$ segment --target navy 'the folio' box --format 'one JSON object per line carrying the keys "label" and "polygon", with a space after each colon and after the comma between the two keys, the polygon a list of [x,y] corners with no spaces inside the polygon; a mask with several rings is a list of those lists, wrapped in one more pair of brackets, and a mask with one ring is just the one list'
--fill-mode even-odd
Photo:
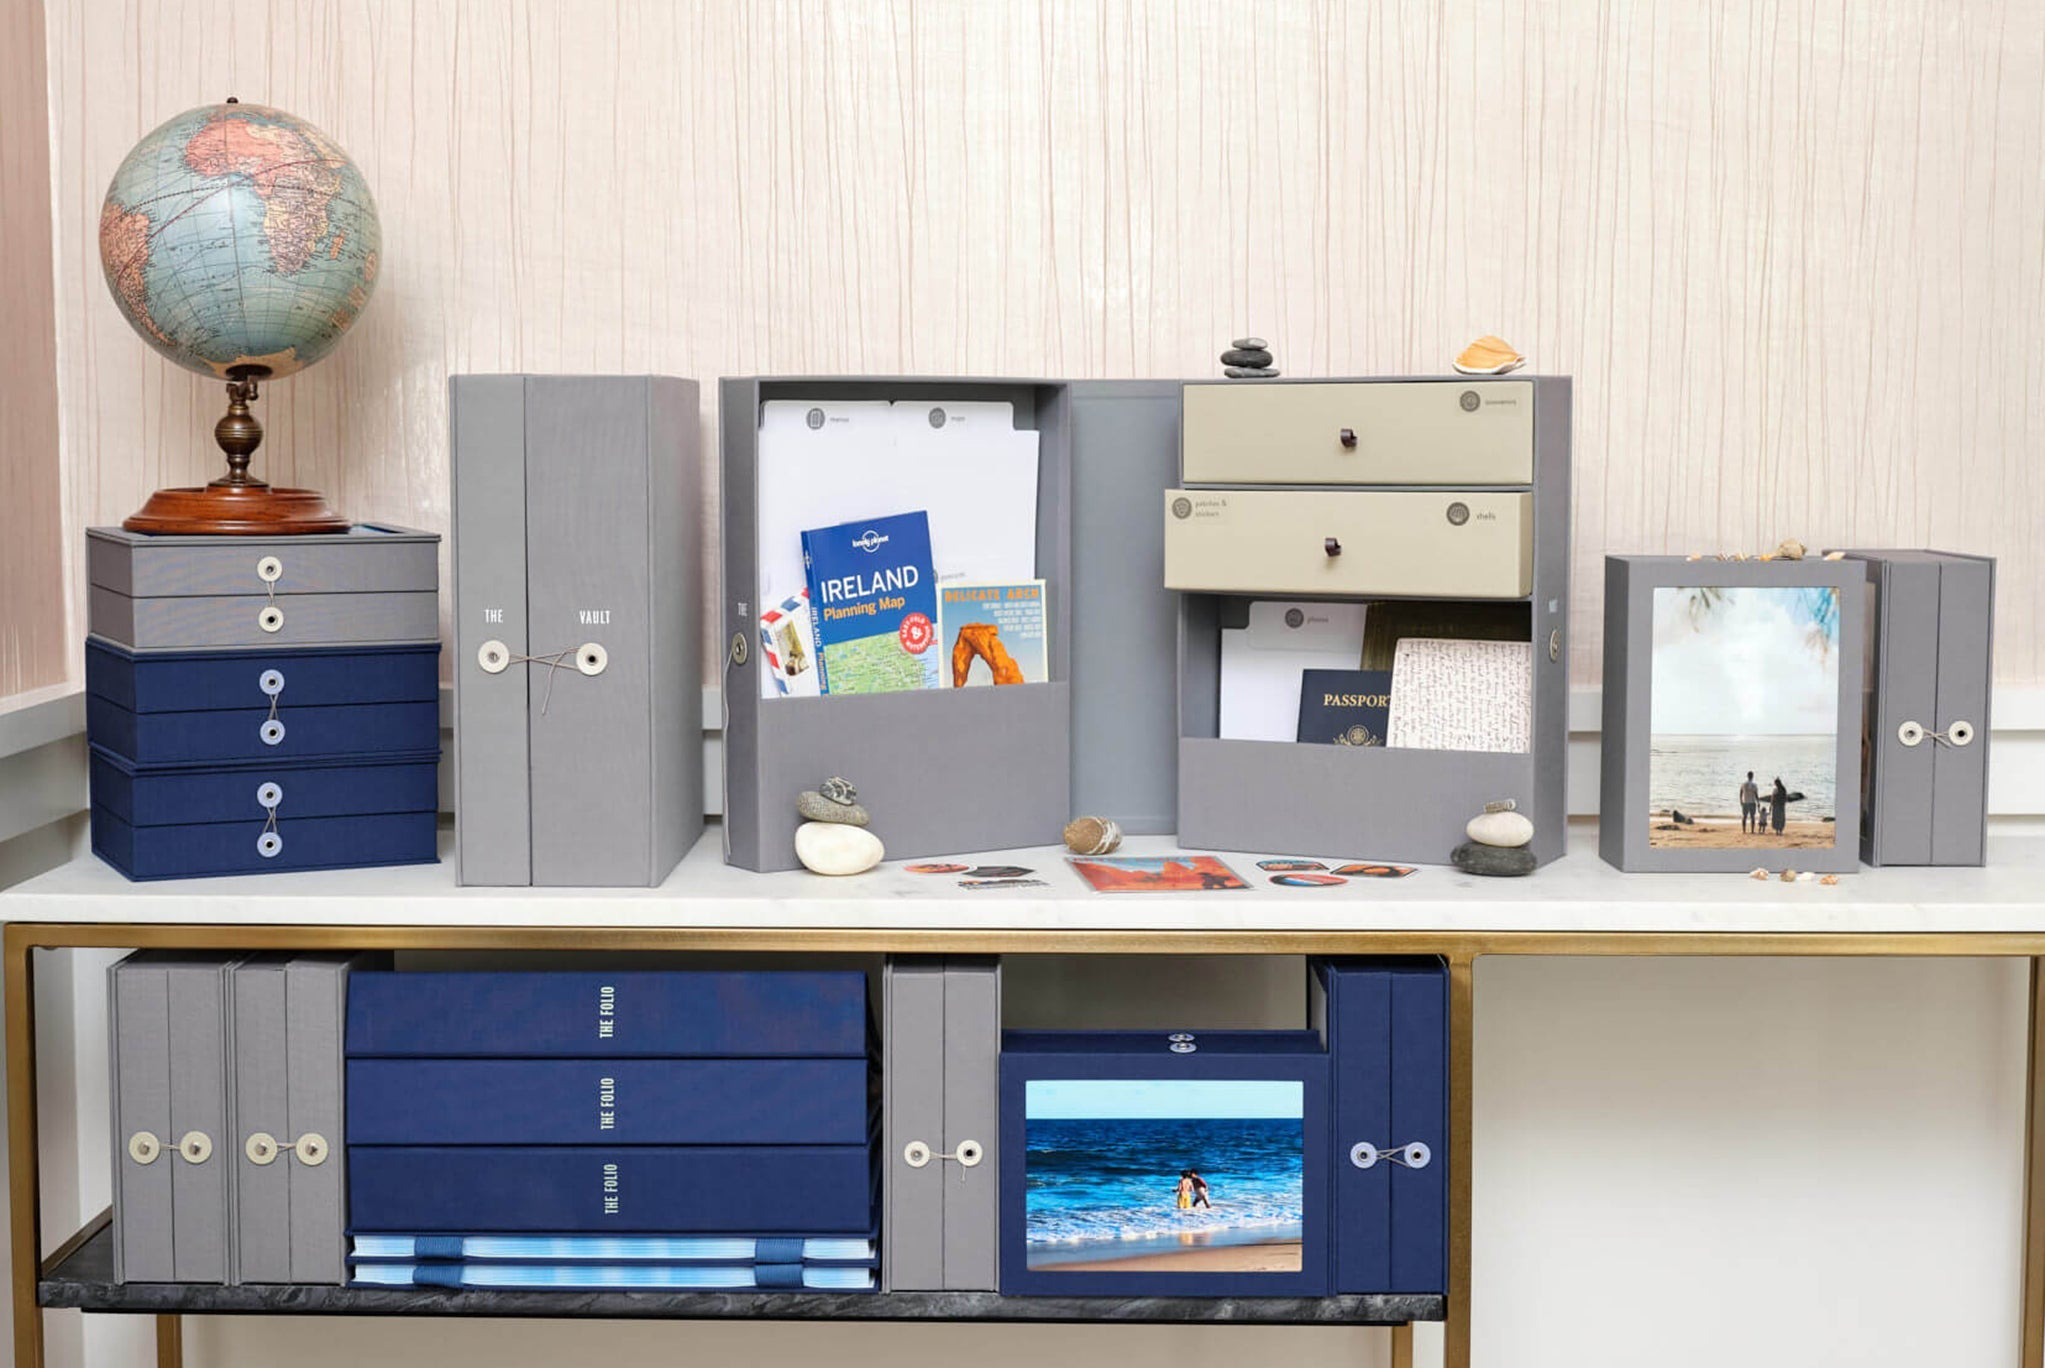
{"label": "navy 'the folio' box", "polygon": [[1310,1019],[1326,1039],[1332,1072],[1334,1241],[1332,1290],[1336,1293],[1447,1293],[1448,1089],[1447,975],[1435,958],[1316,960],[1309,975]]}
{"label": "navy 'the folio' box", "polygon": [[1109,1296],[1320,1296],[1329,1290],[1329,1059],[1313,1031],[1195,1032],[1005,1032],[1001,1062],[1001,1292],[1006,1295]]}
{"label": "navy 'the folio' box", "polygon": [[866,1058],[868,1037],[867,980],[862,971],[394,972],[352,974],[345,1046],[350,1057],[838,1057]]}

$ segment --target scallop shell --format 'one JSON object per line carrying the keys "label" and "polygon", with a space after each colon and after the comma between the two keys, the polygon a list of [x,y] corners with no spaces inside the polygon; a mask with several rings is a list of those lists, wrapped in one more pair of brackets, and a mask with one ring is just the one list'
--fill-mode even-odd
{"label": "scallop shell", "polygon": [[1773,554],[1776,558],[1795,561],[1804,559],[1808,550],[1802,542],[1794,538],[1788,538],[1781,542]]}
{"label": "scallop shell", "polygon": [[1502,375],[1517,369],[1525,363],[1525,358],[1514,350],[1510,345],[1494,335],[1486,335],[1471,343],[1454,359],[1453,366],[1457,372],[1468,375]]}

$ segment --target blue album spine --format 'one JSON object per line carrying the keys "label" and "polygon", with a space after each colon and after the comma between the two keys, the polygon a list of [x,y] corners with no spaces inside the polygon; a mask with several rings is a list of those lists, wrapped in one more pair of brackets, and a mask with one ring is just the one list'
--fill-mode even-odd
{"label": "blue album spine", "polygon": [[557,1231],[565,1233],[724,1232],[867,1234],[875,1222],[870,1153],[867,1147],[392,1147],[350,1145],[348,1151],[350,1228],[356,1232],[429,1230],[454,1232]]}
{"label": "blue album spine", "polygon": [[357,1145],[598,1145],[602,1144],[863,1145],[868,1129],[868,1062],[860,1058],[544,1060],[370,1058],[350,1059],[346,1073],[347,1136]]}
{"label": "blue album spine", "polygon": [[387,972],[351,974],[346,1047],[350,1057],[862,1057],[868,1052],[866,978],[862,971],[670,972]]}
{"label": "blue album spine", "polygon": [[1391,1290],[1391,1169],[1382,1159],[1370,1169],[1358,1168],[1351,1158],[1354,1145],[1364,1141],[1380,1149],[1402,1142],[1391,1134],[1391,1078],[1392,1000],[1388,974],[1383,968],[1321,965],[1327,1003],[1335,1133],[1333,1149],[1337,1218],[1334,1224],[1334,1288],[1339,1292],[1372,1293]]}
{"label": "blue album spine", "polygon": [[1449,1155],[1447,1084],[1449,1066],[1446,975],[1438,967],[1398,967],[1389,974],[1391,1005],[1391,1124],[1394,1144],[1426,1143],[1432,1151],[1427,1166],[1395,1168],[1390,1175],[1392,1250],[1388,1292],[1444,1294],[1447,1290],[1447,1210]]}

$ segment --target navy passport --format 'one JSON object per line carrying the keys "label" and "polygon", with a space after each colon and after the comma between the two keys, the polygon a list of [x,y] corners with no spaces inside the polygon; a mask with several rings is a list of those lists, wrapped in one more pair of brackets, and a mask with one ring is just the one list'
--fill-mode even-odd
{"label": "navy passport", "polygon": [[866,1146],[657,1147],[653,1146],[552,1147],[364,1146],[351,1143],[348,1149],[349,1225],[356,1232],[394,1231],[621,1233],[718,1233],[741,1230],[765,1234],[866,1234],[874,1228],[872,1156]]}
{"label": "navy passport", "polygon": [[859,1058],[548,1060],[408,1059],[352,1058],[346,1068],[347,1137],[352,1145],[550,1145],[651,1144],[863,1145],[868,1135],[868,1062]]}
{"label": "navy passport", "polygon": [[351,974],[345,1049],[349,1056],[428,1057],[867,1057],[867,980],[864,971],[482,972],[399,972]]}
{"label": "navy passport", "polygon": [[1303,670],[1296,738],[1298,742],[1360,746],[1381,746],[1386,743],[1391,685],[1390,670],[1340,670],[1310,669]]}

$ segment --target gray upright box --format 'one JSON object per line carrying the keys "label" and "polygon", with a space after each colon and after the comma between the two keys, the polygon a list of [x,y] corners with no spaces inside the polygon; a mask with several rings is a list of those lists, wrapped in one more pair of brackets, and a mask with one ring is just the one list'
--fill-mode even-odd
{"label": "gray upright box", "polygon": [[287,1098],[286,953],[252,956],[232,969],[228,981],[231,1135],[234,1143],[223,1148],[222,1159],[231,1169],[233,1226],[228,1275],[230,1283],[290,1283],[290,1174],[273,1147],[266,1152],[252,1152],[248,1138],[256,1132],[290,1139]]}
{"label": "gray upright box", "polygon": [[[1168,830],[1171,816],[1171,603],[1161,591],[1162,535],[1154,514],[1177,428],[1176,383],[1005,380],[754,377],[721,381],[725,750],[725,843],[728,862],[758,870],[794,868],[795,795],[833,774],[853,780],[892,859],[1053,843],[1075,810],[1119,818],[1132,830]],[[1047,582],[1049,681],[998,688],[761,699],[758,684],[760,421],[763,403],[775,400],[999,401],[1013,404],[1016,424],[1038,431],[1037,575]]]}
{"label": "gray upright box", "polygon": [[438,535],[399,527],[363,524],[338,534],[311,536],[179,536],[138,533],[119,528],[88,528],[88,629],[93,634],[135,651],[397,644],[438,641]]}
{"label": "gray upright box", "polygon": [[225,1284],[228,1274],[231,1134],[227,1118],[226,980],[233,962],[217,959],[172,963],[167,967],[169,1011],[170,1123],[176,1146],[157,1161],[172,1163],[172,1213],[174,1281]]}
{"label": "gray upright box", "polygon": [[1870,865],[1980,865],[1984,858],[1995,561],[1985,557],[1921,550],[1855,550],[1845,554],[1867,566],[1870,617],[1860,854]]}
{"label": "gray upright box", "polygon": [[990,957],[892,957],[883,971],[883,1287],[892,1291],[994,1290],[998,1286],[1000,977],[998,960]]}
{"label": "gray upright box", "polygon": [[[1336,488],[1346,500],[1371,499],[1357,488],[1391,491],[1434,510],[1431,554],[1454,556],[1456,534],[1478,526],[1469,513],[1477,491],[1531,498],[1529,592],[1517,595],[1443,593],[1442,601],[1524,602],[1532,658],[1530,750],[1522,753],[1449,751],[1220,738],[1221,628],[1245,625],[1250,598],[1294,598],[1300,594],[1184,593],[1180,598],[1178,831],[1182,845],[1199,847],[1446,863],[1468,820],[1490,801],[1509,799],[1535,823],[1532,850],[1542,863],[1561,856],[1565,845],[1571,426],[1571,379],[1514,376],[1504,381],[1460,377],[1188,383],[1182,443],[1190,513],[1196,489],[1257,488],[1260,500],[1293,499],[1309,561],[1332,561],[1344,551],[1320,520]],[[1269,476],[1260,475],[1259,449],[1270,451]],[[1330,596],[1372,599],[1400,596],[1360,592]]]}
{"label": "gray upright box", "polygon": [[702,566],[697,386],[671,377],[551,377],[511,375],[451,378],[458,874],[463,885],[656,885],[666,877],[702,830],[701,656]]}

